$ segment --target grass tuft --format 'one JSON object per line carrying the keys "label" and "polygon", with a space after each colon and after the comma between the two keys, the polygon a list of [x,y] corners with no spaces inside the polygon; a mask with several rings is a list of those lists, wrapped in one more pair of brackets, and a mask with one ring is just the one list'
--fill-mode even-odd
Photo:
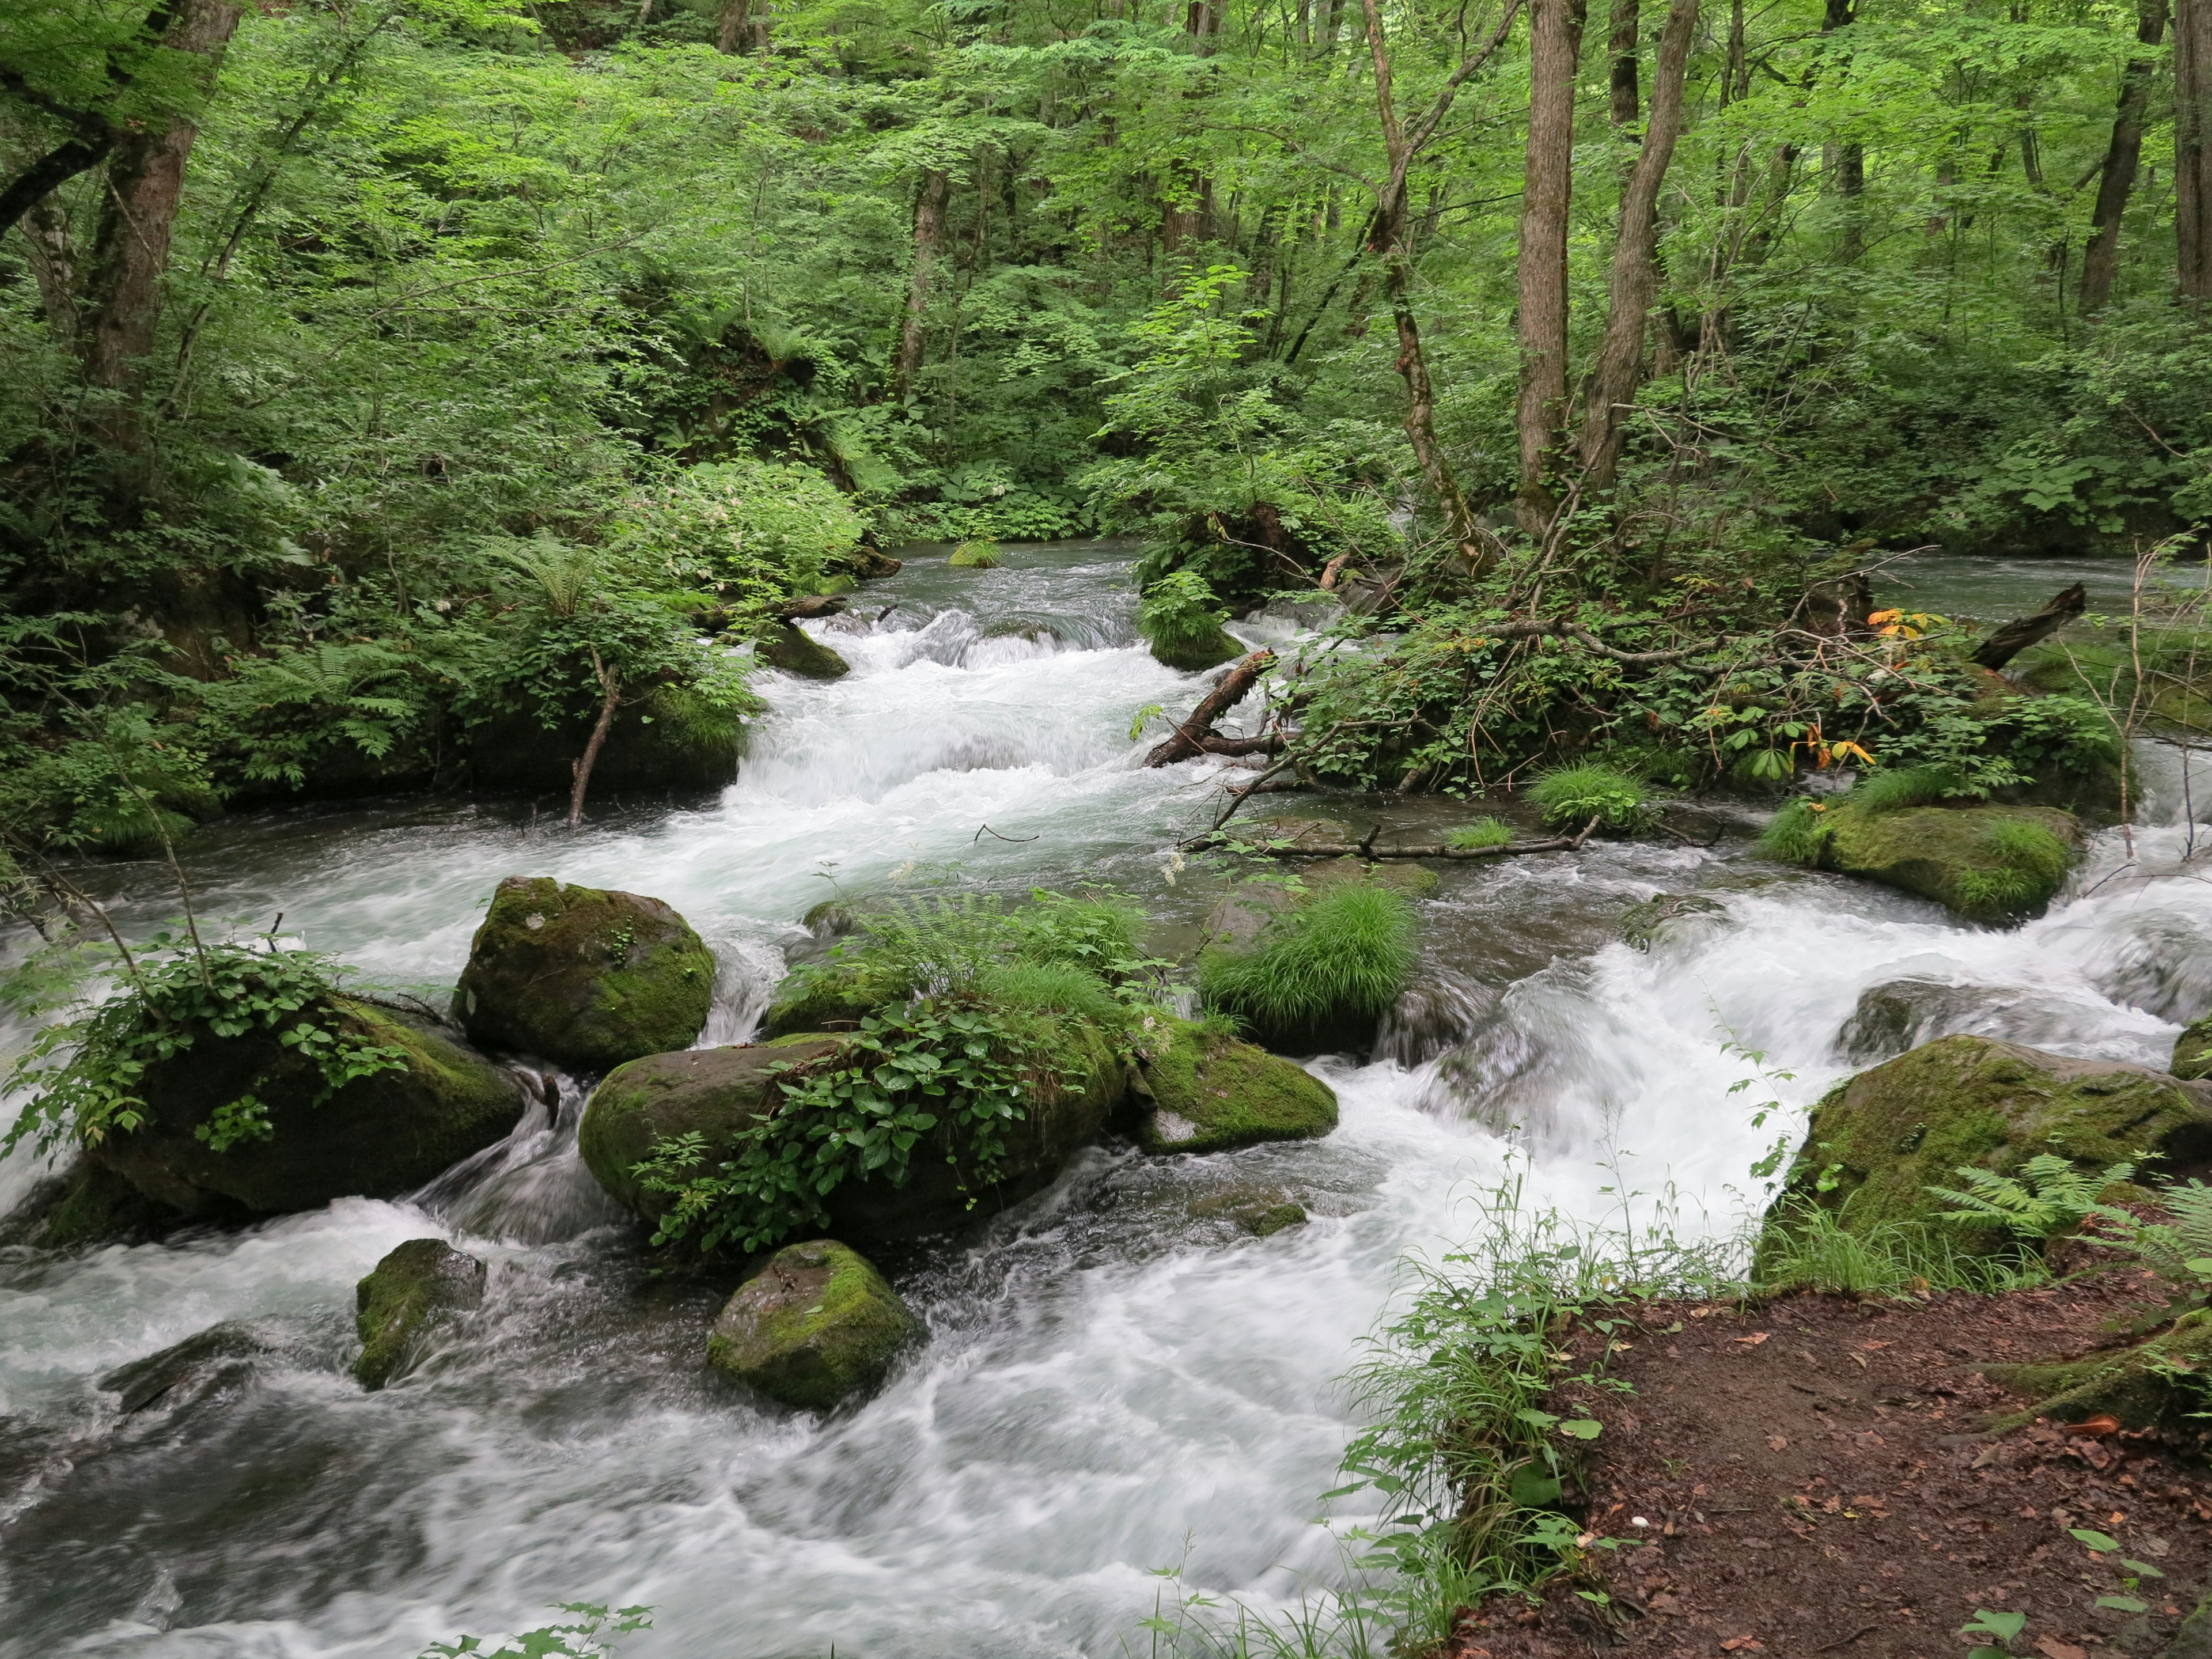
{"label": "grass tuft", "polygon": [[1545,824],[1556,829],[1577,828],[1595,817],[1608,828],[1627,830],[1648,823],[1656,809],[1650,791],[1640,780],[1611,766],[1590,761],[1556,769],[1540,775],[1528,788],[1528,798],[1539,807]]}
{"label": "grass tuft", "polygon": [[1817,804],[1799,798],[1785,804],[1759,834],[1753,845],[1754,854],[1764,859],[1808,867],[1818,866],[1832,832],[1823,811]]}
{"label": "grass tuft", "polygon": [[1972,909],[1991,913],[2010,913],[2027,909],[2048,898],[2063,882],[2072,856],[2063,840],[2039,824],[2014,820],[1996,823],[1984,836],[1980,850],[1988,861],[1984,868],[1962,871],[1955,881],[1961,899]]}
{"label": "grass tuft", "polygon": [[1333,888],[1300,907],[1273,918],[1249,951],[1212,952],[1200,964],[1200,987],[1208,1006],[1265,1028],[1288,1029],[1340,1016],[1378,1016],[1395,1002],[1416,963],[1413,907],[1402,895],[1388,889],[1358,882]]}
{"label": "grass tuft", "polygon": [[1983,1294],[2031,1287],[2046,1281],[2049,1275],[2031,1253],[2024,1250],[2001,1256],[1972,1254],[1938,1227],[1892,1222],[1858,1232],[1849,1231],[1833,1211],[1804,1200],[1789,1200],[1776,1209],[1759,1243],[1755,1268],[1756,1293],[1764,1297],[1810,1291],[1898,1299],[1942,1290],[1960,1290]]}
{"label": "grass tuft", "polygon": [[1446,848],[1456,851],[1474,851],[1510,844],[1516,836],[1512,827],[1494,816],[1486,816],[1449,830],[1445,838]]}
{"label": "grass tuft", "polygon": [[1937,763],[1875,771],[1856,782],[1844,799],[1850,806],[1870,811],[1893,811],[1931,805],[1968,793],[1965,781],[1957,769]]}

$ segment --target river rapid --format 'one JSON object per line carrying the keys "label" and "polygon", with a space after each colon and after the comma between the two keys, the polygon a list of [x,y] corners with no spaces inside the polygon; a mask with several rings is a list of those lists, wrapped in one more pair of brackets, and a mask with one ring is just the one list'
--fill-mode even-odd
{"label": "river rapid", "polygon": [[[556,1601],[651,1604],[656,1625],[624,1654],[750,1659],[1041,1659],[1137,1651],[1166,1566],[1186,1585],[1271,1607],[1334,1580],[1357,1502],[1322,1518],[1352,1415],[1335,1384],[1400,1284],[1407,1252],[1442,1255],[1469,1233],[1482,1194],[1517,1174],[1528,1203],[1727,1236],[1764,1200],[1749,1168],[1795,1115],[1755,1128],[1751,1104],[1777,1092],[1795,1113],[1836,1078],[1911,1042],[1960,1029],[2163,1066],[2180,1020],[2212,1005],[2212,897],[2182,805],[2178,750],[2146,748],[2147,827],[2103,835],[2050,915],[2010,933],[1974,928],[1905,895],[1750,860],[1747,812],[1711,848],[1642,842],[1449,868],[1422,909],[1425,969],[1373,1065],[1314,1062],[1342,1097],[1342,1127],[1325,1141],[1166,1160],[1105,1145],[982,1233],[884,1260],[930,1333],[874,1400],[826,1420],[761,1409],[702,1370],[712,1290],[659,1279],[574,1157],[576,1084],[487,1160],[407,1202],[352,1200],[248,1230],[64,1255],[0,1250],[0,1654],[409,1657],[428,1641],[540,1624]],[[1187,943],[1219,887],[1168,850],[1209,812],[1222,776],[1212,761],[1146,771],[1131,724],[1148,704],[1183,710],[1201,688],[1135,645],[1126,546],[1014,548],[1000,570],[957,572],[925,554],[820,629],[854,670],[829,684],[763,677],[769,703],[737,784],[713,802],[624,803],[571,835],[524,807],[416,802],[301,810],[233,820],[197,838],[190,862],[203,913],[283,927],[388,983],[450,985],[496,881],[535,872],[664,897],[707,937],[723,965],[708,1043],[743,1040],[820,900],[956,882],[1005,890],[1104,880],[1138,894]],[[349,1378],[355,1282],[396,1243],[432,1233],[490,1262],[488,1302],[441,1358],[390,1390],[366,1395]],[[255,1321],[284,1352],[179,1403],[123,1418],[97,1377],[223,1320]],[[1260,1191],[1297,1199],[1314,1219],[1267,1240],[1245,1237],[1208,1200]],[[131,925],[149,928],[174,908],[157,868],[117,865],[94,873]],[[1717,901],[1638,951],[1620,938],[1620,912],[1661,890]],[[2046,597],[2047,574],[1980,562],[1976,600]],[[1390,835],[1448,818],[1438,803],[1335,806]],[[23,1156],[0,1166],[0,1209],[40,1171]],[[1751,1072],[1731,1041],[1792,1078],[1729,1094]],[[1931,568],[1911,603],[1942,604],[1945,571]]]}

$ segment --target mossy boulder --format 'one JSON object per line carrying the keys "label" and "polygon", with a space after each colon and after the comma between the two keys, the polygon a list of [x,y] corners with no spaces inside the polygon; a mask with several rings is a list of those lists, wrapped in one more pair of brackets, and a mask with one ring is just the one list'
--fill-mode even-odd
{"label": "mossy boulder", "polygon": [[1254,1046],[1170,1017],[1153,1015],[1139,1034],[1139,1066],[1131,1086],[1139,1109],[1136,1138],[1148,1153],[1209,1152],[1232,1150],[1267,1141],[1316,1138],[1331,1133],[1338,1123],[1338,1103],[1331,1088],[1295,1064]]}
{"label": "mossy boulder", "polygon": [[[1846,1230],[1862,1235],[1888,1224],[1932,1224],[1948,1204],[1926,1189],[1932,1185],[1958,1187],[1957,1169],[1974,1166],[2007,1174],[2038,1153],[2056,1152],[2094,1170],[2158,1152],[2166,1170],[2195,1166],[2212,1154],[2212,1085],[2184,1082],[2149,1068],[2113,1061],[2075,1060],[1988,1038],[1958,1034],[1936,1040],[1857,1075],[1831,1091],[1815,1109],[1785,1194],[1833,1210]],[[2002,1237],[1970,1237],[1959,1236],[1971,1248],[1996,1249]]]}
{"label": "mossy boulder", "polygon": [[686,1048],[703,1028],[711,1002],[715,965],[712,954],[681,916],[658,898],[562,884],[548,876],[503,879],[477,933],[454,996],[453,1014],[473,1040],[492,1048],[535,1054],[562,1066],[598,1072],[646,1054]]}
{"label": "mossy boulder", "polygon": [[[723,789],[737,778],[743,738],[742,714],[711,703],[687,687],[663,687],[620,711],[593,768],[591,787],[593,798],[646,791],[705,791]],[[549,730],[532,716],[519,714],[497,717],[475,730],[468,738],[468,780],[479,789],[568,792],[573,781],[572,764],[587,743],[592,720],[578,718]]]}
{"label": "mossy boulder", "polygon": [[2063,884],[2068,862],[2081,845],[2081,828],[2072,814],[2051,808],[2023,805],[1923,806],[1887,810],[1854,808],[1845,803],[1824,814],[1825,844],[1820,861],[1827,868],[1873,879],[1939,902],[1964,917],[1997,922],[2039,912]]}
{"label": "mossy boulder", "polygon": [[579,1152],[590,1172],[609,1194],[647,1221],[658,1222],[671,1201],[668,1195],[643,1189],[631,1170],[662,1140],[695,1133],[725,1155],[735,1134],[759,1122],[781,1099],[776,1068],[822,1056],[836,1048],[836,1038],[817,1035],[769,1043],[656,1054],[618,1066],[601,1082],[588,1101],[580,1127]]}
{"label": "mossy boulder", "polygon": [[837,678],[850,672],[850,665],[841,654],[816,640],[791,621],[775,623],[757,649],[760,658],[775,667],[804,678],[823,680]]}
{"label": "mossy boulder", "polygon": [[2172,1063],[2172,1075],[2186,1080],[2212,1079],[2212,1016],[2207,1016],[2186,1027],[2176,1042]]}
{"label": "mossy boulder", "polygon": [[188,1219],[182,1212],[148,1197],[116,1170],[82,1155],[64,1171],[41,1181],[0,1222],[0,1245],[23,1245],[48,1249],[64,1249],[88,1244],[115,1243],[135,1243],[156,1240]]}
{"label": "mossy boulder", "polygon": [[[88,1160],[124,1177],[143,1195],[187,1216],[222,1218],[315,1209],[343,1196],[397,1197],[422,1186],[452,1165],[505,1137],[522,1115],[526,1099],[517,1079],[428,1022],[349,998],[333,997],[320,1010],[325,1024],[400,1053],[400,1066],[347,1083],[316,1106],[322,1079],[309,1061],[262,1029],[228,1039],[201,1032],[190,1048],[148,1068],[139,1086],[149,1109],[147,1123],[132,1132],[112,1134],[88,1152]],[[269,1137],[237,1142],[219,1152],[195,1134],[222,1107],[249,1093],[268,1106]]]}
{"label": "mossy boulder", "polygon": [[1241,658],[1249,649],[1218,626],[1211,634],[1174,637],[1169,641],[1151,640],[1150,653],[1163,665],[1185,672],[1195,672],[1212,668]]}
{"label": "mossy boulder", "polygon": [[404,1242],[386,1255],[356,1287],[356,1329],[364,1347],[353,1369],[356,1378],[368,1390],[380,1389],[413,1362],[423,1338],[434,1325],[454,1314],[481,1305],[487,1274],[485,1264],[435,1238],[422,1238]]}
{"label": "mossy boulder", "polygon": [[827,961],[805,964],[779,982],[762,1018],[759,1030],[763,1038],[775,1038],[799,1033],[851,1030],[866,1017],[903,998],[903,987],[890,985],[863,959],[833,957]]}
{"label": "mossy boulder", "polygon": [[730,1298],[715,1322],[706,1351],[713,1368],[786,1404],[823,1411],[880,1382],[898,1352],[921,1329],[920,1322],[869,1261],[841,1243],[825,1239],[787,1246]]}

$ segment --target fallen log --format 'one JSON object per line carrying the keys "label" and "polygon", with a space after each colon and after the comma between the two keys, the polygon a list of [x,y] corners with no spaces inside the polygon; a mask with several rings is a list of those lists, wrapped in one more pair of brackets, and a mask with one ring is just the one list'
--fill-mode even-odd
{"label": "fallen log", "polygon": [[1387,848],[1372,846],[1372,839],[1358,843],[1301,842],[1255,848],[1263,855],[1279,858],[1326,860],[1354,856],[1364,860],[1408,859],[1462,860],[1558,851],[1579,851],[1601,821],[1595,816],[1575,835],[1474,848],[1455,849],[1443,844],[1413,844]]}
{"label": "fallen log", "polygon": [[1279,735],[1253,738],[1223,738],[1211,730],[1217,720],[1247,696],[1261,674],[1276,661],[1275,653],[1265,647],[1237,662],[1171,735],[1155,746],[1146,757],[1146,767],[1158,768],[1203,754],[1238,755],[1275,752],[1282,745]]}
{"label": "fallen log", "polygon": [[1976,653],[1973,660],[1979,666],[1992,671],[2000,670],[2015,656],[2081,616],[2087,606],[2085,586],[2077,583],[2055,596],[2038,611],[2007,623],[1994,630]]}

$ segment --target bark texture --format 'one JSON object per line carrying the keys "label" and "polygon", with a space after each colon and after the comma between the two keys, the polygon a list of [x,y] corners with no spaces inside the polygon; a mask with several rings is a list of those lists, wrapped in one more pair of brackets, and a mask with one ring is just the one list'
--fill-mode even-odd
{"label": "bark texture", "polygon": [[1530,0],[1531,86],[1517,275],[1521,377],[1516,413],[1519,454],[1516,516],[1523,529],[1540,535],[1549,526],[1558,505],[1548,477],[1559,446],[1567,404],[1566,358],[1568,310],[1567,256],[1577,70],[1584,17],[1584,0]]}
{"label": "bark texture", "polygon": [[1614,0],[1611,15],[1608,44],[1610,60],[1609,94],[1611,120],[1615,127],[1632,126],[1639,116],[1639,0]]}
{"label": "bark texture", "polygon": [[926,173],[915,210],[913,268],[897,361],[897,380],[902,393],[910,392],[925,354],[927,308],[944,245],[945,210],[950,193],[950,174],[933,168]]}
{"label": "bark texture", "polygon": [[2212,301],[2212,0],[2176,0],[2174,49],[2177,272],[2179,295],[2185,301],[2201,306]]}
{"label": "bark texture", "polygon": [[[2093,211],[2090,240],[2086,248],[2079,289],[2078,310],[2085,315],[2100,308],[2108,298],[2117,270],[2121,224],[2136,175],[2154,63],[2148,57],[2130,58],[2123,70],[2116,112]],[[2141,0],[2136,38],[2140,45],[2154,49],[2162,43],[2168,18],[2167,0]]]}

